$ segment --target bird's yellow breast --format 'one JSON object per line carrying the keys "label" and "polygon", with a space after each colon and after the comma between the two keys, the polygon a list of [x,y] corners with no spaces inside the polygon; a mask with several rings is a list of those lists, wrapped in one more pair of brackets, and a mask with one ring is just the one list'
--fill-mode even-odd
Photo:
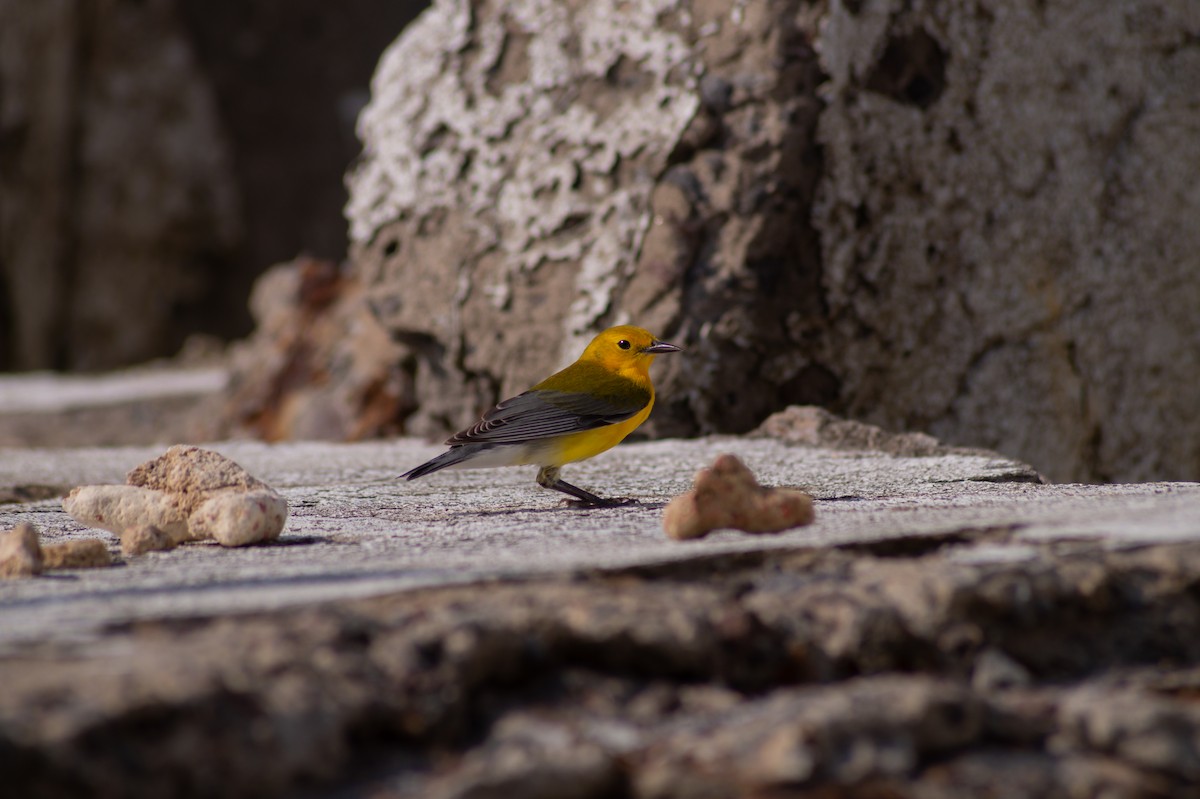
{"label": "bird's yellow breast", "polygon": [[603,427],[571,434],[548,442],[537,461],[540,465],[559,466],[593,457],[615,446],[647,419],[653,407],[653,394],[642,411],[624,421]]}

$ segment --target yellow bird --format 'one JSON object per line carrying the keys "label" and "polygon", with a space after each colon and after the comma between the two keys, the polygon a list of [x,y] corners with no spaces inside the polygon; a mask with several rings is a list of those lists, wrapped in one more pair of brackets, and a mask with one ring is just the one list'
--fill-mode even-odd
{"label": "yellow bird", "polygon": [[647,419],[656,398],[648,370],[656,355],[681,351],[677,346],[661,341],[644,329],[632,326],[617,326],[598,334],[574,363],[518,395],[500,402],[473,426],[448,438],[449,451],[401,475],[409,481],[445,468],[477,468],[516,465],[538,465],[537,484],[563,492],[589,506],[607,506],[625,504],[619,500],[606,500],[560,479],[560,468],[565,464],[590,458],[615,446]]}

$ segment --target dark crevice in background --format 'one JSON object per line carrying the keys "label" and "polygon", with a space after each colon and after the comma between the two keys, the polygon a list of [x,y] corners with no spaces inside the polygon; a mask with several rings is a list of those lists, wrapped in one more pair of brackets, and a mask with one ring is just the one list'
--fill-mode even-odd
{"label": "dark crevice in background", "polygon": [[210,296],[205,304],[218,308],[243,309],[238,318],[228,321],[220,336],[248,334],[251,324],[246,305],[252,283],[268,267],[303,254],[340,261],[347,251],[344,174],[361,149],[355,133],[356,117],[369,98],[369,82],[381,53],[429,3],[420,1],[352,0],[333,5],[317,0],[262,0],[234,3],[213,3],[208,0],[178,0],[180,16],[200,65],[211,85],[233,159],[241,202],[244,239],[240,258],[234,263],[212,263],[212,269],[224,271],[218,283],[220,296]]}
{"label": "dark crevice in background", "polygon": [[866,88],[900,102],[924,109],[929,108],[941,95],[945,88],[948,53],[936,39],[923,29],[919,29],[908,35],[890,40],[874,71],[866,82]]}

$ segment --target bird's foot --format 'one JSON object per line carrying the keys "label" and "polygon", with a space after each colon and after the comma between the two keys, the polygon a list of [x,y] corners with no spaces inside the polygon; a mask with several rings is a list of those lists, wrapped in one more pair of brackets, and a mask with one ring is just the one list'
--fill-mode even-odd
{"label": "bird's foot", "polygon": [[596,497],[595,500],[569,499],[562,500],[566,507],[577,509],[590,509],[624,507],[632,506],[641,504],[639,500],[634,498],[604,498]]}
{"label": "bird's foot", "polygon": [[603,498],[560,479],[558,475],[558,467],[543,467],[539,472],[537,478],[538,484],[546,488],[562,492],[573,498],[566,501],[568,507],[577,508],[595,508],[616,507],[634,504],[638,504],[637,500],[622,498],[609,499]]}

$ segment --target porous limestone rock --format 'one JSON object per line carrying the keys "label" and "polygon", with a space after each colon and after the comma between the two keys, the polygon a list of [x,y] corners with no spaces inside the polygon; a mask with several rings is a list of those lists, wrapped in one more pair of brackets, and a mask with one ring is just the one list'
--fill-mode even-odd
{"label": "porous limestone rock", "polygon": [[189,517],[188,524],[192,533],[202,538],[212,538],[222,545],[234,547],[274,540],[278,538],[286,521],[288,508],[286,500],[274,491],[265,488],[251,491],[224,491],[214,494],[199,504]]}
{"label": "porous limestone rock", "polygon": [[74,569],[104,567],[112,565],[113,561],[107,546],[101,539],[78,539],[42,546],[43,561],[45,569]]}
{"label": "porous limestone rock", "polygon": [[[127,474],[127,485],[86,486],[74,489],[62,503],[67,513],[81,523],[106,529],[119,535],[129,550],[145,551],[149,548],[164,548],[191,540],[213,539],[226,546],[241,546],[277,539],[287,519],[287,501],[233,461],[213,451],[191,446],[175,445],[158,458],[136,467]],[[145,531],[146,526],[156,528],[166,537],[166,547],[157,535]]]}
{"label": "porous limestone rock", "polygon": [[175,547],[177,543],[171,536],[152,524],[139,524],[124,530],[120,533],[122,553],[127,556],[137,555],[155,551],[166,551]]}
{"label": "porous limestone rock", "polygon": [[813,499],[807,493],[794,489],[761,487],[751,470],[736,456],[727,453],[718,456],[712,465],[697,472],[692,490],[672,499],[664,511],[663,526],[667,536],[677,540],[700,538],[717,529],[734,529],[750,533],[774,533],[811,523],[814,518]]}
{"label": "porous limestone rock", "polygon": [[13,529],[0,534],[0,578],[35,576],[51,569],[73,569],[103,567],[112,565],[112,558],[105,543],[98,539],[75,539],[42,546],[37,528],[26,522],[21,522]]}
{"label": "porous limestone rock", "polygon": [[142,464],[129,471],[126,477],[127,484],[162,492],[177,497],[183,514],[189,515],[210,493],[229,490],[247,492],[266,488],[264,483],[251,475],[235,462],[214,451],[193,446],[175,445],[160,457]]}
{"label": "porous limestone rock", "polygon": [[[829,401],[837,396],[827,368],[779,347],[787,330],[808,342],[821,314],[816,237],[805,216],[820,172],[814,136],[821,76],[812,45],[820,15],[802,5],[727,7],[674,0],[541,3],[522,0],[499,7],[441,0],[414,22],[382,57],[359,128],[365,151],[348,178],[352,243],[349,276],[361,292],[355,312],[340,304],[321,313],[337,321],[281,333],[262,333],[237,372],[224,413],[235,424],[281,438],[311,435],[344,438],[402,432],[436,435],[462,427],[504,396],[521,391],[576,356],[598,327],[634,321],[661,335],[683,337],[693,356],[687,368],[665,365],[658,411],[646,431],[683,433],[716,428],[746,430],[788,402]],[[363,347],[368,313],[392,347]],[[369,391],[331,391],[347,373]],[[792,256],[803,260],[803,269],[788,269]]]}
{"label": "porous limestone rock", "polygon": [[160,529],[176,544],[191,539],[187,524],[187,515],[180,505],[180,497],[151,489],[132,485],[90,485],[74,488],[63,500],[63,507],[67,514],[81,523],[122,535],[126,530],[145,525],[151,525]]}
{"label": "porous limestone rock", "polygon": [[876,426],[838,417],[822,408],[814,406],[791,406],[769,416],[753,433],[759,435],[774,438],[790,444],[814,447],[884,452],[892,455],[915,457],[946,454],[954,449],[943,445],[934,437],[921,433],[892,433]]}
{"label": "porous limestone rock", "polygon": [[44,566],[43,556],[39,543],[37,529],[31,524],[22,522],[12,529],[0,534],[0,577],[4,578],[33,576],[42,573]]}

